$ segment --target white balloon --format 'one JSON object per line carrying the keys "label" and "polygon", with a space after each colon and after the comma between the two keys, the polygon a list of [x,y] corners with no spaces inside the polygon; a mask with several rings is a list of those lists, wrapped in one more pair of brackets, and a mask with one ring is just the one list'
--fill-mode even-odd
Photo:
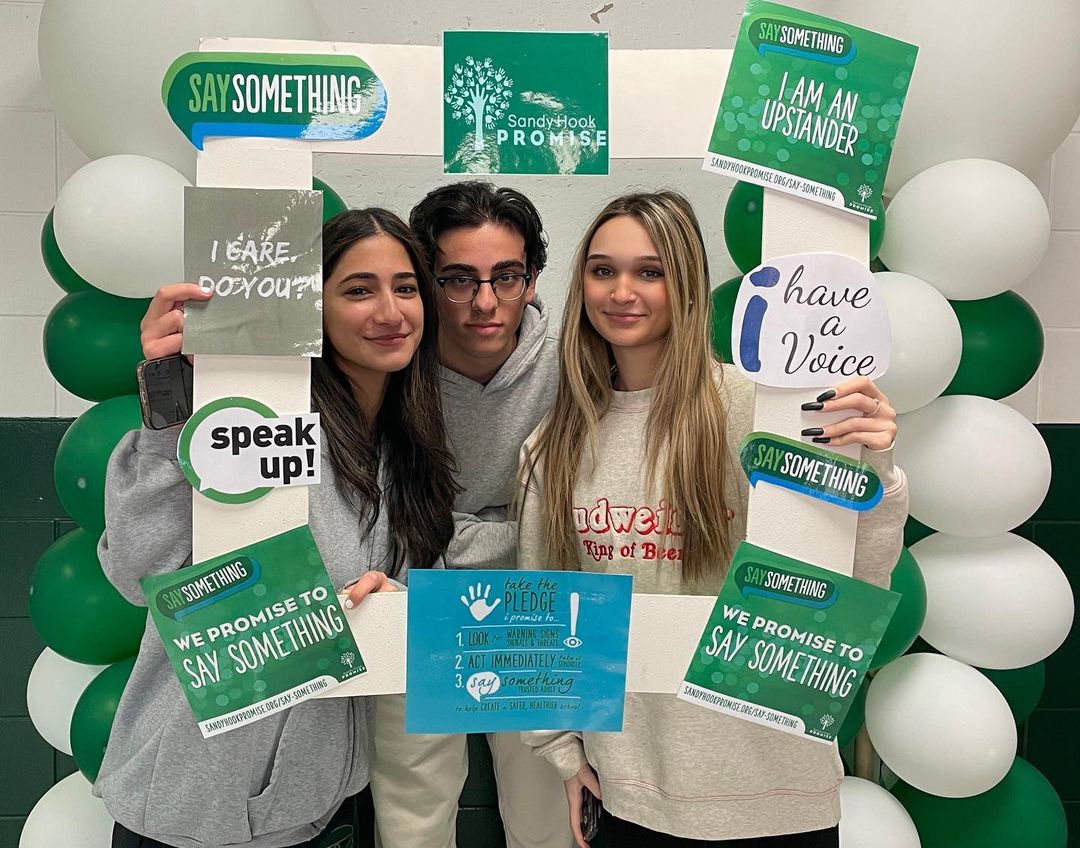
{"label": "white balloon", "polygon": [[1015,722],[1005,698],[989,679],[969,666],[940,654],[921,653],[905,655],[880,669],[869,686],[866,704],[866,728],[878,755],[900,779],[928,793],[949,798],[969,797],[989,790],[1003,778],[1011,766],[1016,753],[1017,733]]}
{"label": "white balloon", "polygon": [[61,656],[46,647],[35,662],[27,681],[27,699],[28,713],[38,733],[54,748],[71,756],[70,735],[71,720],[78,699],[93,679],[108,666],[81,664]]}
{"label": "white balloon", "polygon": [[919,521],[936,530],[958,536],[990,536],[1009,531],[1029,519],[1045,498],[1051,478],[1051,458],[1040,433],[1022,414],[997,401],[969,395],[944,396],[919,409],[899,417],[895,459],[907,474],[909,489],[909,513]]}
{"label": "white balloon", "polygon": [[116,153],[138,153],[163,161],[193,179],[195,150],[170,120],[162,102],[161,87],[167,69],[180,54],[199,50],[200,37],[226,36],[284,38],[318,40],[322,37],[317,17],[310,0],[111,0],[106,3],[90,3],[83,0],[47,0],[41,14],[38,39],[38,62],[48,98],[62,125],[78,146],[92,159]]}
{"label": "white balloon", "polygon": [[102,801],[91,794],[91,784],[81,773],[76,772],[61,780],[47,791],[30,812],[23,827],[19,843],[19,848],[110,848],[114,822]]}
{"label": "white balloon", "polygon": [[910,274],[927,281],[951,300],[970,300],[991,297],[1019,285],[1037,268],[1047,250],[1050,234],[1050,220],[1044,197],[1026,176],[1004,164],[982,159],[959,159],[934,166],[912,178],[898,191],[888,209],[888,222],[880,252],[881,261],[891,270]]}
{"label": "white balloon", "polygon": [[1036,5],[1022,0],[947,0],[805,0],[797,5],[920,46],[902,115],[885,190],[892,193],[919,172],[934,164],[962,157],[982,157],[1003,162],[1033,175],[1068,136],[1080,113],[1080,50],[1076,50],[1076,36],[1080,29],[1080,4],[1072,0],[1040,0]]}
{"label": "white balloon", "polygon": [[1074,605],[1070,583],[1055,561],[1035,544],[1010,533],[981,538],[964,538],[938,533],[922,539],[910,548],[920,565],[927,587],[927,614],[920,636],[936,649],[957,660],[982,668],[1001,669],[1019,668],[1040,661],[1055,651],[1067,637],[1073,621]]}
{"label": "white balloon", "polygon": [[87,282],[104,291],[124,297],[150,297],[163,285],[183,280],[183,231],[184,187],[191,184],[182,175],[167,165],[147,157],[124,154],[91,161],[75,173],[61,189],[54,208],[54,228],[58,246],[70,264]]}
{"label": "white balloon", "polygon": [[884,788],[870,781],[846,775],[840,786],[841,817],[839,824],[839,848],[920,848],[921,842],[915,826],[910,816],[898,800]]}
{"label": "white balloon", "polygon": [[962,333],[959,321],[947,299],[935,288],[917,277],[895,272],[874,273],[880,285],[888,310],[892,339],[891,359],[888,372],[877,381],[879,387],[888,397],[890,403],[898,413],[905,413],[922,407],[940,395],[955,376],[962,354]]}

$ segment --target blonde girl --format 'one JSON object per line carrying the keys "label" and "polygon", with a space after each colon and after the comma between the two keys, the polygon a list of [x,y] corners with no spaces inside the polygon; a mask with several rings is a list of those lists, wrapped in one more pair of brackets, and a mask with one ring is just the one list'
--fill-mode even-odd
{"label": "blonde girl", "polygon": [[[688,201],[675,191],[623,196],[607,205],[587,231],[576,256],[564,315],[559,384],[553,409],[522,448],[519,553],[522,568],[556,567],[633,575],[635,593],[716,594],[734,548],[744,536],[748,482],[735,462],[738,444],[752,428],[754,387],[732,368],[717,361],[709,348],[710,306],[707,261],[700,227]],[[602,799],[609,846],[836,846],[842,766],[836,749],[702,709],[669,696],[627,693],[622,733],[533,732],[524,736],[564,779],[575,838],[585,848],[579,824],[583,789]],[[803,436],[831,445],[861,444],[886,488],[881,504],[859,518],[854,576],[885,586],[899,554],[907,502],[904,476],[893,464],[891,447],[896,433],[895,412],[872,381],[861,378],[841,384],[802,404],[811,424],[815,412],[851,411],[845,421],[804,429]]]}

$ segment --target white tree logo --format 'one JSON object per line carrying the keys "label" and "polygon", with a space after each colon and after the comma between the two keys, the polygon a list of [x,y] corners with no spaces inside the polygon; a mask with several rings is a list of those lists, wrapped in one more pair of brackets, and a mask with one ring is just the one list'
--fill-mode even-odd
{"label": "white tree logo", "polygon": [[835,719],[832,715],[828,714],[824,714],[819,718],[819,723],[823,731],[827,730],[835,723]]}
{"label": "white tree logo", "polygon": [[860,185],[857,192],[861,200],[865,203],[868,197],[873,193],[873,189],[869,186],[865,184]]}
{"label": "white tree logo", "polygon": [[355,654],[350,651],[343,653],[340,657],[340,662],[351,670],[355,664],[356,658]]}
{"label": "white tree logo", "polygon": [[479,61],[468,55],[463,63],[454,64],[451,79],[444,96],[445,102],[450,106],[454,120],[464,119],[467,124],[474,127],[474,137],[473,150],[479,151],[484,149],[484,130],[493,128],[495,121],[503,116],[512,96],[513,80],[507,76],[504,68],[495,69],[490,58]]}

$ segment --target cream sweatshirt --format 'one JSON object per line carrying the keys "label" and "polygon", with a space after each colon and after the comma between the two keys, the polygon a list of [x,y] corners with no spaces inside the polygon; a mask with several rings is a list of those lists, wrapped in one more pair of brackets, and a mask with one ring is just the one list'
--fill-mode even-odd
{"label": "cream sweatshirt", "polygon": [[[840,819],[838,788],[844,774],[837,748],[697,707],[670,695],[627,693],[622,733],[530,732],[522,736],[567,779],[588,762],[599,774],[604,806],[615,816],[661,832],[692,839],[720,840],[797,833],[833,827]],[[717,594],[723,580],[717,568],[708,578],[691,582],[682,575],[679,535],[660,536],[664,524],[678,528],[678,516],[670,516],[657,491],[646,489],[644,436],[652,389],[616,393],[601,422],[596,465],[583,455],[573,499],[575,525],[579,533],[578,568],[587,571],[632,574],[635,593]],[[902,529],[907,513],[906,481],[889,451],[864,451],[864,460],[873,466],[883,481],[884,497],[876,508],[859,515],[853,576],[886,587],[902,547]],[[752,430],[754,386],[729,365],[716,370],[727,417],[728,465],[725,476],[732,549],[745,537],[748,480],[737,463],[739,442]],[[547,569],[543,523],[542,467],[538,469],[522,494],[519,524],[520,568]],[[535,430],[521,451],[525,455],[536,439]],[[625,545],[634,556],[619,556]]]}

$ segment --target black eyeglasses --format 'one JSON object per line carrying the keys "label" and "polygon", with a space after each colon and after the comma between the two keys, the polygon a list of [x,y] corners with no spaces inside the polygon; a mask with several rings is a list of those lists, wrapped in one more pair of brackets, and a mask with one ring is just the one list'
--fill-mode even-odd
{"label": "black eyeglasses", "polygon": [[520,299],[533,275],[511,272],[496,275],[489,279],[479,279],[468,276],[456,276],[436,278],[436,282],[442,289],[448,300],[455,303],[468,303],[473,301],[479,291],[481,284],[490,284],[495,297],[501,301],[514,301]]}

